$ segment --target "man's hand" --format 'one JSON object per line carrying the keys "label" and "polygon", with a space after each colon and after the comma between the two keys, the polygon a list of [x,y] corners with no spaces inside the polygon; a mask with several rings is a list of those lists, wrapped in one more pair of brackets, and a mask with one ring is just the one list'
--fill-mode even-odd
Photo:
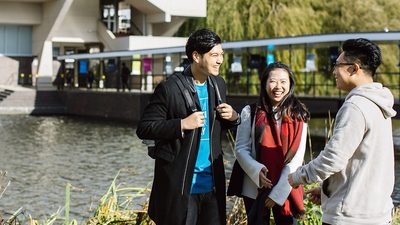
{"label": "man's hand", "polygon": [[271,189],[272,188],[272,184],[271,180],[270,180],[265,176],[267,176],[267,172],[268,172],[267,168],[263,167],[259,174],[260,186],[263,187]]}
{"label": "man's hand", "polygon": [[200,112],[195,112],[190,115],[187,117],[181,120],[181,127],[182,131],[185,130],[192,130],[201,127],[203,127],[205,123],[205,119],[204,114],[202,111],[198,111]]}
{"label": "man's hand", "polygon": [[305,194],[307,194],[309,200],[313,203],[319,205],[321,205],[321,189],[320,187],[316,187],[314,188],[313,188],[305,192]]}
{"label": "man's hand", "polygon": [[228,104],[224,103],[222,103],[216,107],[217,113],[218,111],[222,119],[227,119],[225,120],[233,121],[237,120],[239,116],[237,112]]}
{"label": "man's hand", "polygon": [[273,208],[271,207],[275,206],[276,202],[274,202],[271,198],[267,197],[265,201],[265,207],[268,208]]}

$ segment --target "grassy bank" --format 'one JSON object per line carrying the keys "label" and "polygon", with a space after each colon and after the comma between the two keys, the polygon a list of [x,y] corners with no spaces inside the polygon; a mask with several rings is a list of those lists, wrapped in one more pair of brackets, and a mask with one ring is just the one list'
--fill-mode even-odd
{"label": "grassy bank", "polygon": [[[65,193],[66,197],[65,206],[43,220],[38,220],[24,214],[21,208],[8,218],[2,218],[0,214],[0,225],[18,225],[22,224],[37,225],[50,225],[54,224],[73,225],[104,225],[108,224],[119,225],[154,225],[147,214],[147,201],[142,204],[142,209],[133,209],[138,203],[136,202],[139,197],[148,196],[151,191],[147,188],[133,188],[121,187],[121,185],[116,183],[118,174],[112,182],[106,193],[101,197],[95,210],[91,217],[84,221],[79,221],[69,217],[70,207],[70,199],[71,185],[67,184]],[[246,217],[243,202],[240,198],[234,197],[227,197],[229,207],[227,214],[227,225],[246,225]],[[304,219],[298,220],[298,225],[318,225],[322,223],[321,220],[322,213],[320,207],[309,202],[307,198],[304,200],[306,212]],[[393,224],[400,224],[400,209],[396,208],[394,212]],[[306,186],[305,189],[311,188],[313,186]]]}

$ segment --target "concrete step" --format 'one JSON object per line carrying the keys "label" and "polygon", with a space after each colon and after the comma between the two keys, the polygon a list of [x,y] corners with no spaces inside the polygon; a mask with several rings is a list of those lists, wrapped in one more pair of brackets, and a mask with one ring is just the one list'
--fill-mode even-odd
{"label": "concrete step", "polygon": [[4,91],[3,92],[8,95],[12,94],[14,91],[9,89],[4,89]]}
{"label": "concrete step", "polygon": [[0,101],[1,101],[6,98],[15,91],[8,89],[0,89]]}
{"label": "concrete step", "polygon": [[0,95],[0,98],[4,98],[0,102],[0,114],[65,114],[66,110],[63,100],[58,91],[37,91],[34,89],[20,89],[16,90],[8,90],[9,95],[2,97]]}

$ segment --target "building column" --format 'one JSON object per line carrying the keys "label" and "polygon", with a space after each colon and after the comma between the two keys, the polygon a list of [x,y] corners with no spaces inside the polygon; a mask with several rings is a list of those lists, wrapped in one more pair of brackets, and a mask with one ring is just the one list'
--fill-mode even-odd
{"label": "building column", "polygon": [[39,90],[53,90],[57,89],[53,85],[53,58],[52,45],[52,41],[45,41],[43,47],[40,58],[39,63],[38,74],[36,82],[36,89]]}

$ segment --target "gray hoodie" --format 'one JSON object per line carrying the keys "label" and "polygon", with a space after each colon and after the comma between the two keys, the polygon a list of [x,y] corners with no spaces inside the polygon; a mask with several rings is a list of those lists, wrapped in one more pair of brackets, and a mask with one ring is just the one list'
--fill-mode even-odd
{"label": "gray hoodie", "polygon": [[296,171],[292,177],[295,184],[304,183],[308,184],[324,180],[321,197],[323,216],[323,222],[334,225],[364,224],[373,225],[388,224],[391,220],[391,213],[393,206],[391,195],[393,190],[395,177],[394,158],[394,150],[391,118],[397,114],[393,109],[394,98],[390,91],[379,83],[371,83],[354,88],[347,96],[337,115],[332,137],[318,157]]}

